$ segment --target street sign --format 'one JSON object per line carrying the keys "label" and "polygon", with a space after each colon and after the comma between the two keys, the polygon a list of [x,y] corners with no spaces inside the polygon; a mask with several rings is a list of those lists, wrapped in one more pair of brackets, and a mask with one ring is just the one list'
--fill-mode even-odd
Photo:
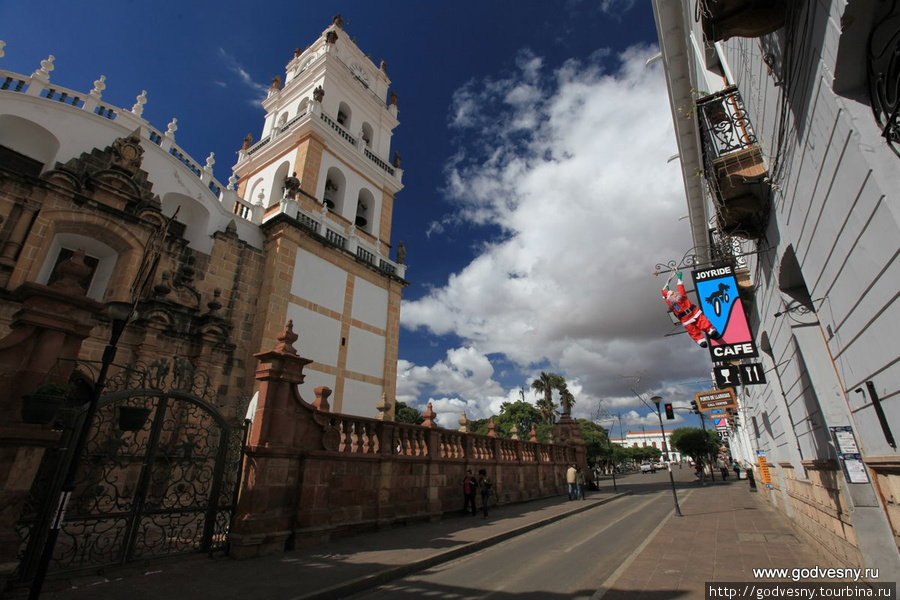
{"label": "street sign", "polygon": [[757,459],[760,472],[761,479],[763,484],[768,488],[772,488],[771,481],[771,476],[768,467],[767,460],[765,456],[764,451],[757,451]]}
{"label": "street sign", "polygon": [[767,383],[764,370],[760,363],[740,364],[740,380],[743,385],[761,385]]}
{"label": "street sign", "polygon": [[735,365],[723,365],[721,366],[715,366],[713,370],[717,388],[723,389],[737,386],[740,382],[740,368]]}
{"label": "street sign", "polygon": [[749,364],[731,365],[718,365],[714,367],[713,372],[717,387],[720,389],[732,388],[740,384],[747,386],[752,385],[761,385],[767,383],[764,370],[760,363],[747,363]]}
{"label": "street sign", "polygon": [[718,409],[737,408],[736,398],[732,388],[726,388],[728,389],[694,393],[700,412],[708,412],[714,409]]}

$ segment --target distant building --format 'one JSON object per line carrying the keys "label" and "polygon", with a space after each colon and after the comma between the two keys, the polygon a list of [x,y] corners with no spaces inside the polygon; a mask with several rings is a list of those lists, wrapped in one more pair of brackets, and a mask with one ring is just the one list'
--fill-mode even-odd
{"label": "distant building", "polygon": [[759,356],[734,362],[761,363],[767,382],[745,381],[737,387],[739,407],[729,440],[734,457],[756,466],[764,456],[769,473],[756,469],[767,498],[790,518],[807,540],[835,556],[836,563],[880,569],[882,579],[900,575],[900,464],[895,437],[900,433],[900,259],[900,100],[897,96],[900,6],[896,3],[843,0],[776,2],[697,0],[652,0],[685,186],[692,238],[680,266],[685,269],[728,266],[735,268],[739,290]]}
{"label": "distant building", "polygon": [[661,430],[654,431],[632,431],[626,432],[625,438],[610,438],[610,442],[627,448],[632,447],[651,447],[658,448],[662,451],[667,452],[669,460],[679,462],[682,458],[681,454],[671,446],[670,439],[671,432],[667,431],[664,439]]}
{"label": "distant building", "polygon": [[[333,411],[373,417],[383,395],[392,405],[396,387],[400,299],[406,283],[404,256],[391,260],[395,195],[403,188],[399,158],[391,160],[391,135],[397,124],[397,102],[384,67],[374,65],[344,31],[339,17],[310,46],[295,52],[263,103],[266,113],[258,141],[246,138],[227,185],[213,177],[214,155],[198,162],[176,144],[177,121],[160,130],[142,118],[146,92],[128,110],[104,103],[105,79],[101,77],[88,93],[66,89],[51,82],[54,66],[51,56],[31,76],[0,70],[0,334],[5,335],[19,306],[14,290],[27,283],[48,284],[56,264],[82,247],[91,270],[86,295],[100,302],[138,299],[137,313],[119,345],[118,363],[145,361],[176,354],[209,373],[218,396],[213,401],[235,419],[242,419],[255,387],[256,351],[275,347],[288,319],[293,321],[298,352],[311,360],[300,395],[312,402],[316,386],[326,386],[334,390],[329,402]],[[81,359],[98,359],[108,334],[102,317],[83,345]],[[146,274],[147,286],[136,291],[132,284]],[[163,239],[158,234],[173,215]]]}

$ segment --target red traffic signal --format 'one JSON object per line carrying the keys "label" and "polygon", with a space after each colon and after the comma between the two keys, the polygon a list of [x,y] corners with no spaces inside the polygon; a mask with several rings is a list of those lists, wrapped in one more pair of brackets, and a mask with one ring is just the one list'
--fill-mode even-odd
{"label": "red traffic signal", "polygon": [[674,411],[672,403],[665,403],[664,406],[666,416],[667,420],[672,420],[675,418],[674,413]]}

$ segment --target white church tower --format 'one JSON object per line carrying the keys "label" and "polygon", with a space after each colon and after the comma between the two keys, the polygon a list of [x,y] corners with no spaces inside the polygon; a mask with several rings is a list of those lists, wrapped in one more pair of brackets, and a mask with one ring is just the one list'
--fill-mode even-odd
{"label": "white church tower", "polygon": [[341,16],[336,16],[331,24],[309,48],[296,50],[283,78],[276,77],[263,105],[267,112],[259,142],[247,137],[233,171],[238,178],[238,194],[262,215],[262,227],[266,240],[266,287],[260,291],[259,311],[253,334],[259,348],[274,348],[287,320],[292,320],[299,339],[294,345],[302,356],[315,361],[305,368],[306,380],[300,390],[302,397],[312,403],[316,386],[327,386],[334,391],[329,401],[332,411],[374,417],[383,393],[392,405],[396,387],[400,301],[405,282],[405,252],[400,245],[391,261],[391,230],[395,194],[402,189],[399,154],[391,155],[391,132],[398,125],[396,95],[391,92],[384,62],[377,68],[345,33]]}

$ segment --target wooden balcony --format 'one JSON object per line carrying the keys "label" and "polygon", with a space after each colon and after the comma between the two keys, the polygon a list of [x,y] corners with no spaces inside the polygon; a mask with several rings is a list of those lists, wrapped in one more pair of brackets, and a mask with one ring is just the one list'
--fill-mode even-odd
{"label": "wooden balcony", "polygon": [[705,38],[708,43],[724,40],[734,37],[756,38],[773,32],[784,26],[787,4],[787,0],[697,0],[697,16],[701,19]]}
{"label": "wooden balcony", "polygon": [[758,238],[764,228],[768,210],[770,190],[767,178],[768,173],[759,145],[748,116],[737,90],[731,88],[697,101],[697,111],[704,156],[705,174],[715,205],[719,228],[726,234],[748,238]]}

